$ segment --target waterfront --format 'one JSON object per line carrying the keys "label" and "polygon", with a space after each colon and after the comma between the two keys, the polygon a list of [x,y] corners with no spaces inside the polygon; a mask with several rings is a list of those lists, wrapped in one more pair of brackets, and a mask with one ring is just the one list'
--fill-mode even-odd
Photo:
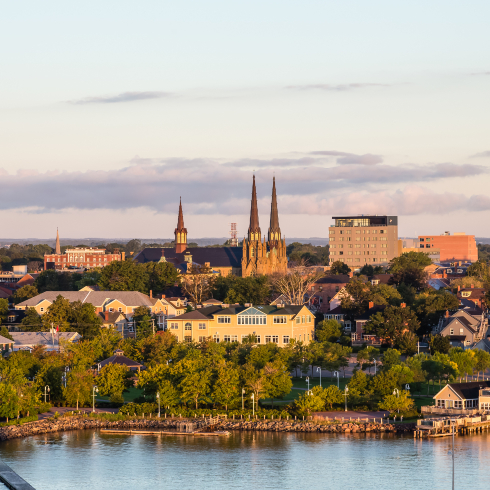
{"label": "waterfront", "polygon": [[[290,489],[361,488],[365,490],[412,489],[444,490],[451,487],[451,471],[450,438],[426,441],[386,434],[348,435],[235,432],[227,438],[215,438],[128,436],[101,434],[95,431],[64,432],[8,441],[0,444],[0,457],[38,490],[64,490],[74,488],[134,489],[177,488],[181,490],[206,490],[263,488],[268,489]],[[456,488],[467,488],[469,480],[473,490],[482,490],[488,488],[488,473],[486,459],[490,446],[490,435],[481,435],[456,438]]]}

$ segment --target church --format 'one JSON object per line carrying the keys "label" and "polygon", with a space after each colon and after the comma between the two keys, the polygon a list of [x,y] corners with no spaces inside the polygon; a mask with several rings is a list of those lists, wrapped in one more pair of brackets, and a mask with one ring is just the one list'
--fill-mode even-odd
{"label": "church", "polygon": [[267,237],[262,237],[259,222],[256,187],[254,175],[253,180],[250,219],[247,237],[244,238],[242,247],[199,247],[187,248],[187,230],[184,225],[182,202],[180,201],[177,226],[174,231],[175,239],[175,248],[145,248],[134,257],[134,261],[139,263],[154,262],[170,262],[184,274],[191,264],[207,266],[223,276],[231,274],[243,277],[281,272],[286,272],[287,268],[286,245],[280,231],[275,180],[275,176],[273,180],[270,223]]}

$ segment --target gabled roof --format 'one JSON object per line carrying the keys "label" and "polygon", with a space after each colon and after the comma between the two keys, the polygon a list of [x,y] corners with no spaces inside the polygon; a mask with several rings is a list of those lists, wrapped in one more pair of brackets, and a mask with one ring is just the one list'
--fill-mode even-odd
{"label": "gabled roof", "polygon": [[367,310],[362,314],[358,316],[355,317],[355,321],[364,320],[368,320],[370,319],[372,315],[376,314],[378,312],[383,312],[387,305],[376,305],[371,308]]}
{"label": "gabled roof", "polygon": [[226,267],[241,268],[241,262],[243,254],[243,247],[211,247],[209,248],[199,247],[189,248],[184,253],[177,253],[174,248],[146,248],[136,255],[133,260],[138,263],[157,262],[162,258],[162,251],[166,261],[176,266],[185,262],[185,255],[192,255],[192,262],[203,265],[208,261],[212,267]]}
{"label": "gabled roof", "polygon": [[123,355],[116,354],[102,361],[97,365],[101,368],[108,364],[120,364],[125,365],[129,368],[135,367],[136,368],[144,368],[144,365],[137,362]]}
{"label": "gabled roof", "polygon": [[76,341],[82,337],[76,332],[57,332],[52,336],[50,332],[9,332],[15,342],[15,347],[25,345],[53,345],[53,339],[54,341],[54,345],[58,345],[58,338],[61,340],[65,340],[71,342]]}
{"label": "gabled roof", "polygon": [[315,284],[348,284],[351,278],[347,275],[325,275],[315,281]]}
{"label": "gabled roof", "polygon": [[8,344],[12,344],[15,342],[2,336],[0,336],[0,345]]}
{"label": "gabled roof", "polygon": [[[101,319],[103,324],[112,324],[118,322],[116,321],[126,320],[126,318],[124,314],[120,312],[108,312],[107,310],[104,312],[99,312],[98,315]],[[107,314],[108,319],[106,322],[106,315]]]}
{"label": "gabled roof", "polygon": [[[463,399],[478,399],[480,387],[485,388],[490,388],[490,381],[479,381],[481,382],[457,383],[450,383],[448,386],[459,396]],[[437,396],[438,394],[434,395]]]}
{"label": "gabled roof", "polygon": [[474,333],[478,330],[468,321],[468,319],[464,317],[453,317],[455,316],[448,318],[443,327],[441,331],[441,332],[447,328],[452,326],[454,324],[458,324],[463,326],[465,327],[473,333]]}
{"label": "gabled roof", "polygon": [[390,284],[390,280],[392,279],[393,275],[391,274],[375,274],[375,275],[368,277],[369,281],[376,280],[380,281],[379,282],[379,284],[383,284],[387,285]]}
{"label": "gabled roof", "polygon": [[342,308],[341,305],[339,305],[333,309],[332,309],[325,313],[327,314],[343,314]]}
{"label": "gabled roof", "polygon": [[283,307],[278,307],[275,305],[256,305],[249,307],[241,305],[232,305],[226,308],[223,308],[217,305],[213,305],[203,308],[197,309],[191,312],[182,314],[171,319],[172,320],[190,320],[211,319],[217,315],[231,316],[246,312],[246,310],[254,309],[261,313],[268,315],[296,315],[307,306],[301,305],[286,305]]}

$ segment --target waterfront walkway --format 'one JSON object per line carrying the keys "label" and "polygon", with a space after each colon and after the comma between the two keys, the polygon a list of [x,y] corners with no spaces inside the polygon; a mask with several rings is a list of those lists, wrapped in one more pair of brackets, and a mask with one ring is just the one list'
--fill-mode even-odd
{"label": "waterfront walkway", "polygon": [[368,412],[340,411],[330,411],[328,412],[316,412],[312,414],[315,417],[319,417],[327,419],[340,419],[344,418],[347,422],[351,418],[356,421],[359,417],[362,420],[368,419],[371,420],[385,418],[389,416],[389,412],[387,411]]}

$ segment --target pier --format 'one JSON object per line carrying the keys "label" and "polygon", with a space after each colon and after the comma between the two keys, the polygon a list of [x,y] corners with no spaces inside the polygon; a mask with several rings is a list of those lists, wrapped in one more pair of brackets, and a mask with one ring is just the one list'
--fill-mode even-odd
{"label": "pier", "polygon": [[16,473],[6,464],[0,461],[0,482],[7,486],[10,490],[36,490],[32,486],[23,479]]}
{"label": "pier", "polygon": [[451,436],[454,430],[455,435],[467,435],[479,433],[490,430],[490,416],[484,415],[460,416],[451,417],[444,417],[425,419],[419,419],[414,433],[414,438],[430,438]]}

